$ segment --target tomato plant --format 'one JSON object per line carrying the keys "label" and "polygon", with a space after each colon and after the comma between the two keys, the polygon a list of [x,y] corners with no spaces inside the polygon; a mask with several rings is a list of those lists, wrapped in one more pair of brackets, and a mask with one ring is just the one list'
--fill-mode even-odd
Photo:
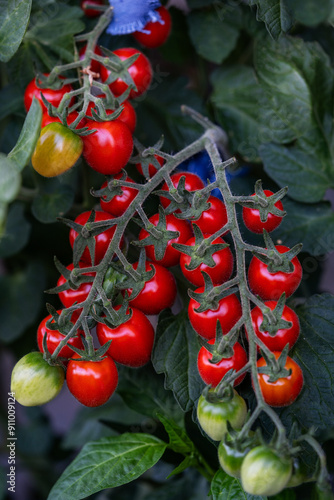
{"label": "tomato plant", "polygon": [[[24,104],[26,112],[30,109],[34,96],[38,100],[42,107],[44,111],[48,111],[42,99],[41,94],[52,105],[57,107],[60,103],[65,94],[70,92],[74,89],[70,84],[66,84],[62,85],[60,89],[44,88],[40,88],[38,78],[33,78],[29,83],[26,88],[24,92]],[[59,77],[59,79],[64,79],[64,77]],[[48,77],[48,74],[43,75]],[[73,99],[71,100],[72,104],[73,104]]]}
{"label": "tomato plant", "polygon": [[[91,282],[85,282],[78,285],[74,285],[72,288],[70,287],[59,292],[58,294],[59,298],[63,305],[67,308],[71,307],[73,304],[78,303],[85,301],[88,295],[91,290],[92,286]],[[62,274],[57,281],[57,286],[60,287],[67,282],[66,278]],[[74,267],[73,262],[65,268],[69,271],[73,271]],[[84,268],[86,267],[84,263],[80,262],[79,265],[80,268]],[[94,273],[84,273],[84,276],[94,276]]]}
{"label": "tomato plant", "polygon": [[[243,210],[242,215],[245,226],[251,231],[255,233],[262,233],[264,229],[269,232],[270,232],[277,228],[280,224],[283,218],[270,212],[269,212],[264,223],[261,219],[259,210],[252,208],[244,207]],[[279,200],[275,203],[275,207],[282,211],[283,211],[283,203]],[[264,194],[267,196],[272,196],[273,192],[269,190],[264,190]]]}
{"label": "tomato plant", "polygon": [[[186,191],[191,192],[201,189],[205,186],[203,182],[198,175],[192,173],[184,172],[179,172],[171,175],[171,180],[174,187],[177,188],[179,184],[181,178],[184,178],[184,186]],[[171,201],[161,195],[160,200],[161,205],[165,208],[169,206],[170,202]],[[166,191],[170,191],[166,183],[164,183],[161,190]]]}
{"label": "tomato plant", "polygon": [[118,372],[115,363],[111,357],[107,356],[103,359],[95,361],[89,361],[81,360],[79,355],[77,354],[69,361],[66,374],[66,380],[68,388],[72,395],[82,404],[89,407],[94,407],[104,405],[114,392],[117,386],[118,380]]}
{"label": "tomato plant", "polygon": [[[122,102],[121,107],[122,105],[122,110],[117,119],[121,121],[126,124],[132,133],[134,133],[136,126],[137,119],[136,112],[134,108],[130,102],[126,100],[126,101]],[[97,113],[97,109],[94,102],[92,100],[87,107],[86,114],[88,117],[92,116],[92,109]],[[116,110],[111,109],[107,109],[106,114],[111,116]]]}
{"label": "tomato plant", "polygon": [[98,323],[97,328],[97,334],[99,341],[102,345],[111,340],[111,344],[108,350],[108,354],[117,362],[132,367],[139,367],[145,365],[150,360],[154,339],[154,329],[144,313],[132,306],[129,310],[129,319],[119,326],[112,328],[102,323]]}
{"label": "tomato plant", "polygon": [[[121,186],[121,193],[117,194],[108,201],[106,196],[101,196],[100,201],[101,209],[105,212],[109,213],[115,217],[122,215],[131,204],[136,196],[138,191],[128,186]],[[130,183],[134,181],[130,177],[126,177],[125,181]],[[108,183],[106,182],[102,184],[101,189],[106,188]],[[118,179],[122,176],[118,174],[113,178]]]}
{"label": "tomato plant", "polygon": [[81,0],[80,5],[81,8],[86,16],[90,18],[94,18],[100,15],[101,15],[102,11],[92,8],[91,5],[96,6],[94,5],[98,6],[103,5],[103,0]]}
{"label": "tomato plant", "polygon": [[172,24],[171,19],[169,12],[165,7],[161,6],[157,10],[160,16],[160,20],[155,22],[149,21],[144,27],[142,31],[138,31],[133,33],[133,37],[143,46],[149,48],[155,48],[159,47],[164,44],[167,40],[169,36],[171,29]]}
{"label": "tomato plant", "polygon": [[[58,346],[60,342],[64,339],[65,335],[58,330],[48,328],[47,324],[48,320],[54,323],[54,321],[51,314],[44,318],[38,327],[37,332],[37,342],[40,352],[43,353],[44,351],[43,344],[43,340],[46,335],[46,339],[47,349],[50,354],[52,354]],[[73,356],[74,352],[70,346],[74,346],[79,349],[83,348],[82,340],[80,336],[83,332],[82,330],[78,335],[69,339],[68,344],[63,347],[59,352],[59,356],[65,358],[69,358]]]}

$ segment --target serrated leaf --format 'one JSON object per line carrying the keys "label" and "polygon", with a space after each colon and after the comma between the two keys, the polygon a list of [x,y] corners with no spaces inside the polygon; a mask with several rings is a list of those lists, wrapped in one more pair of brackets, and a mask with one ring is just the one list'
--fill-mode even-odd
{"label": "serrated leaf", "polygon": [[210,492],[213,500],[224,500],[228,499],[235,500],[267,500],[267,497],[251,495],[244,491],[239,480],[228,475],[222,470],[219,470],[215,475],[213,479],[211,484],[211,488]]}
{"label": "serrated leaf", "polygon": [[107,488],[113,488],[127,483],[136,479],[158,462],[166,448],[167,444],[155,437],[147,434],[125,434],[120,436],[105,438],[99,441],[87,443],[76,458],[64,472],[52,489],[47,500],[79,500]]}
{"label": "serrated leaf", "polygon": [[31,325],[37,319],[43,298],[43,290],[45,286],[45,274],[43,266],[37,262],[31,262],[25,270],[11,275],[0,277],[0,314],[1,318],[0,333],[0,338],[2,342],[7,343],[11,342],[21,336],[27,327]]}
{"label": "serrated leaf", "polygon": [[174,317],[169,310],[160,315],[156,333],[155,343],[152,355],[152,362],[157,373],[165,373],[165,386],[173,391],[175,399],[177,400],[183,411],[187,411],[192,408],[202,392],[203,387],[203,383],[198,373],[197,366],[197,356],[200,348],[197,337],[194,332],[190,324],[187,314],[182,312]]}
{"label": "serrated leaf", "polygon": [[1,235],[0,242],[0,257],[6,257],[14,255],[24,248],[28,241],[30,233],[31,225],[26,218],[24,213],[26,208],[22,202],[14,202],[10,207],[8,212],[4,234]]}
{"label": "serrated leaf", "polygon": [[239,35],[239,30],[223,19],[220,19],[215,10],[209,10],[205,11],[195,11],[190,13],[187,17],[190,38],[196,49],[197,53],[206,59],[217,64],[222,63],[235,48]]}
{"label": "serrated leaf", "polygon": [[123,367],[119,372],[119,383],[117,389],[118,394],[120,394],[126,404],[132,409],[151,418],[156,418],[157,412],[175,421],[179,424],[183,423],[183,414],[179,406],[175,400],[172,393],[164,388],[164,378],[156,373],[154,371],[150,365],[146,366],[135,370]]}
{"label": "serrated leaf", "polygon": [[38,100],[34,98],[25,120],[18,140],[15,146],[8,155],[8,158],[15,162],[21,170],[27,165],[31,157],[40,134],[40,130],[42,115],[42,109]]}
{"label": "serrated leaf", "polygon": [[264,22],[268,31],[273,38],[277,39],[284,33],[288,32],[293,24],[293,19],[289,7],[288,1],[284,0],[250,0],[250,5],[257,5],[257,19]]}
{"label": "serrated leaf", "polygon": [[295,244],[301,241],[303,242],[303,251],[310,253],[311,255],[318,256],[328,253],[334,249],[334,242],[333,238],[334,230],[334,215],[330,202],[324,202],[313,204],[298,203],[288,198],[284,198],[284,207],[288,214],[283,220],[276,232],[276,237],[282,240],[287,246],[291,247]]}
{"label": "serrated leaf", "polygon": [[334,295],[326,294],[312,296],[302,305],[296,309],[301,325],[300,337],[291,355],[302,369],[304,377],[304,384],[301,394],[292,405],[279,411],[282,420],[289,426],[295,419],[303,427],[308,428],[312,426],[325,429],[332,425],[334,418],[334,353],[333,340],[334,318]]}
{"label": "serrated leaf", "polygon": [[8,62],[16,52],[20,45],[25,33],[29,20],[32,2],[32,0],[0,0],[0,60],[4,62]]}

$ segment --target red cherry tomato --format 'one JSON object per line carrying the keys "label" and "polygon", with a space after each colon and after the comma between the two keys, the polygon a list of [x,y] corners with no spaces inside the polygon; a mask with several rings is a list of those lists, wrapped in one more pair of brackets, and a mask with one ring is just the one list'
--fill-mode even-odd
{"label": "red cherry tomato", "polygon": [[[91,71],[92,71],[99,74],[100,72],[100,63],[97,61],[93,59],[92,58],[90,67]],[[81,61],[84,58],[87,46],[85,44],[79,51],[79,57]],[[96,55],[103,56],[103,54],[99,47],[100,46],[95,46],[94,52]],[[99,14],[97,15],[100,15],[100,11]]]}
{"label": "red cherry tomato", "polygon": [[[252,232],[262,234],[264,229],[268,232],[270,232],[277,228],[280,224],[283,217],[278,216],[271,213],[269,213],[266,222],[262,222],[260,218],[259,210],[245,207],[243,207],[242,214],[243,220],[246,227]],[[283,205],[280,199],[274,204],[278,209],[283,210]],[[273,192],[269,190],[264,190],[264,193],[268,196],[273,195]],[[251,195],[255,197],[255,194]]]}
{"label": "red cherry tomato", "polygon": [[[47,109],[42,100],[41,95],[42,93],[46,100],[50,102],[53,106],[58,107],[62,99],[65,94],[72,91],[73,87],[69,84],[64,85],[60,89],[56,90],[47,88],[39,88],[36,83],[36,78],[33,78],[28,85],[25,90],[24,95],[24,105],[27,112],[29,110],[32,103],[34,97],[39,101],[42,107],[43,112],[47,112]],[[74,104],[74,98],[72,98],[70,104],[70,105]],[[60,79],[64,79],[64,77],[59,77]],[[49,74],[45,74],[46,77]]]}
{"label": "red cherry tomato", "polygon": [[[242,309],[239,300],[235,294],[230,295],[221,299],[216,310],[209,309],[203,312],[196,312],[196,309],[201,305],[195,299],[191,298],[188,307],[188,313],[190,322],[195,331],[204,338],[210,340],[216,337],[216,333],[217,321],[219,321],[222,329],[223,334],[227,334],[242,316]],[[204,287],[200,287],[194,291],[200,293],[204,292]]]}
{"label": "red cherry tomato", "polygon": [[[92,283],[83,283],[76,289],[68,289],[58,293],[59,298],[65,308],[69,308],[71,306],[75,303],[80,303],[85,301],[92,287]],[[66,281],[63,275],[61,275],[57,282],[57,286],[63,285]],[[74,267],[73,263],[67,266],[68,270],[72,271]],[[80,268],[84,268],[88,265],[80,262],[79,265]],[[90,276],[94,276],[96,273],[85,273],[85,275]]]}
{"label": "red cherry tomato", "polygon": [[72,395],[82,404],[89,407],[95,407],[100,406],[107,402],[116,389],[118,381],[118,372],[115,363],[111,357],[107,356],[103,359],[99,361],[79,361],[80,356],[76,354],[72,357],[76,359],[69,361],[67,369],[66,378],[68,388]]}
{"label": "red cherry tomato", "polygon": [[84,13],[86,17],[92,18],[100,16],[103,12],[101,10],[97,10],[93,8],[89,8],[87,5],[91,4],[94,5],[103,5],[103,0],[81,0],[80,5],[80,6]]}
{"label": "red cherry tomato", "polygon": [[[291,296],[298,287],[302,278],[302,267],[297,257],[294,257],[291,261],[294,267],[293,271],[290,273],[285,273],[280,271],[275,273],[270,273],[268,270],[267,265],[254,256],[250,263],[248,271],[248,281],[250,289],[254,294],[259,296],[264,300],[269,299],[278,300],[284,291],[287,297]],[[288,247],[281,245],[276,246],[276,248],[282,254],[288,251]]]}
{"label": "red cherry tomato", "polygon": [[[269,375],[265,374],[258,374],[258,379],[263,397],[267,404],[274,407],[279,407],[288,406],[296,400],[302,389],[303,385],[303,373],[300,367],[293,359],[288,356],[285,366],[286,370],[291,370],[291,374],[287,377],[278,379],[277,381],[272,383],[268,381]],[[266,366],[266,362],[264,358],[260,358],[257,362],[257,366],[260,367]],[[274,352],[275,357],[277,360],[281,353],[279,352]]]}
{"label": "red cherry tomato", "polygon": [[[190,192],[198,190],[204,188],[204,184],[200,177],[196,174],[189,172],[179,172],[171,175],[171,181],[176,189],[182,176],[185,177],[185,189]],[[165,208],[169,206],[170,200],[162,196],[161,195],[160,200],[161,205]],[[168,187],[165,182],[161,188],[162,190],[169,191]]]}
{"label": "red cherry tomato", "polygon": [[[96,330],[99,342],[103,345],[110,340],[112,340],[111,344],[108,350],[108,354],[117,362],[132,367],[139,367],[145,365],[150,359],[154,341],[154,329],[150,322],[147,318],[144,313],[132,307],[128,309],[132,316],[124,323],[114,328],[110,328],[102,323],[98,323]],[[116,306],[115,309],[118,310],[121,306]]]}
{"label": "red cherry tomato", "polygon": [[[95,239],[95,264],[98,264],[103,258],[107,250],[116,229],[116,226],[112,226],[111,228],[106,230],[94,237]],[[111,214],[101,211],[96,211],[95,214],[94,222],[103,221],[109,220],[114,218]],[[76,223],[83,225],[88,221],[91,211],[86,211],[77,216],[75,220]],[[91,265],[91,259],[88,247],[86,247],[81,257],[80,261],[87,263],[87,265]],[[71,229],[69,235],[69,239],[71,247],[73,248],[74,242],[78,235],[78,233],[73,229]]]}
{"label": "red cherry tomato", "polygon": [[[138,191],[127,186],[121,186],[122,194],[114,196],[110,201],[104,201],[105,196],[100,198],[100,203],[102,210],[111,214],[115,217],[121,216],[126,210],[132,202],[138,193]],[[130,177],[126,177],[126,182],[134,182]],[[121,176],[121,174],[117,174],[114,179],[119,179]],[[107,181],[100,187],[103,188],[107,186]]]}
{"label": "red cherry tomato", "polygon": [[[61,123],[61,120],[57,117],[52,117],[46,112],[44,112],[42,117],[41,128],[43,128],[51,123],[58,122],[56,123]],[[74,111],[70,113],[69,114],[67,118],[67,124],[69,125],[73,123],[77,117],[78,115],[78,111]],[[85,126],[85,119],[82,119],[79,123],[76,128],[81,128]]]}
{"label": "red cherry tomato", "polygon": [[213,234],[224,226],[228,221],[226,209],[225,204],[218,198],[214,196],[209,196],[207,201],[211,205],[209,209],[203,212],[199,219],[195,220],[192,219],[192,223],[194,223],[200,228],[203,233]]}
{"label": "red cherry tomato", "polygon": [[[233,356],[229,358],[223,358],[219,363],[212,363],[212,354],[203,346],[199,352],[197,362],[198,370],[201,377],[206,384],[216,387],[227,372],[232,369],[238,371],[246,365],[247,361],[247,355],[244,349],[239,342],[236,342],[233,347]],[[246,375],[246,371],[234,381],[234,386],[236,386],[242,382]],[[211,339],[208,344],[214,344],[215,339]]]}
{"label": "red cherry tomato", "polygon": [[138,31],[133,33],[133,37],[143,46],[149,48],[155,48],[159,47],[164,44],[167,40],[170,34],[171,28],[171,17],[168,10],[162,6],[155,10],[157,10],[161,17],[161,21],[152,22],[148,22],[143,29],[145,31]]}
{"label": "red cherry tomato", "polygon": [[[191,225],[185,220],[178,219],[172,214],[166,216],[166,227],[168,231],[176,231],[180,234],[175,238],[169,240],[164,257],[159,260],[156,259],[154,245],[149,245],[145,246],[146,255],[151,260],[165,267],[170,267],[178,264],[180,260],[180,252],[175,249],[170,245],[173,243],[177,243],[184,244],[192,235]],[[159,214],[155,214],[148,219],[155,226],[157,226],[159,219]],[[144,229],[142,229],[139,234],[139,241],[144,239],[150,234]]]}
{"label": "red cherry tomato", "polygon": [[[195,270],[188,270],[187,267],[191,260],[190,256],[182,253],[180,259],[180,266],[183,274],[193,285],[200,286],[204,285],[204,278],[200,271],[204,271],[208,274],[215,285],[224,283],[232,276],[234,260],[232,252],[229,247],[223,249],[213,253],[212,255],[215,265],[212,267],[202,263]],[[195,237],[191,237],[185,244],[189,246],[194,246],[195,242]],[[224,243],[222,238],[218,237],[213,242],[213,244]],[[208,234],[204,234],[204,239],[211,236]]]}
{"label": "red cherry tomato", "polygon": [[[121,121],[127,125],[131,132],[134,133],[136,125],[137,119],[135,110],[129,101],[125,101],[122,103],[123,109],[121,113],[117,119]],[[86,113],[87,116],[92,116],[92,109],[97,112],[94,101],[91,101],[88,106]],[[107,115],[112,115],[115,110],[106,110]]]}
{"label": "red cherry tomato", "polygon": [[127,126],[121,120],[117,120],[102,122],[98,122],[87,119],[86,126],[91,130],[95,130],[95,132],[82,138],[84,143],[83,154],[88,164],[95,170],[105,175],[114,175],[120,172],[127,163],[131,156],[133,148],[133,140],[131,132]]}
{"label": "red cherry tomato", "polygon": [[[133,80],[137,90],[132,89],[129,96],[132,99],[141,95],[149,89],[152,80],[153,72],[150,62],[144,54],[135,48],[120,48],[112,52],[116,55],[123,61],[135,54],[140,54],[136,60],[128,69],[128,71]],[[109,85],[109,86],[113,94],[117,97],[124,93],[128,89],[128,84],[124,82],[121,78],[119,78]],[[101,66],[101,78],[104,83],[109,76],[110,72],[105,66]]]}
{"label": "red cherry tomato", "polygon": [[[271,351],[282,351],[288,342],[290,350],[297,341],[300,331],[300,325],[298,316],[291,308],[285,305],[283,310],[282,319],[291,322],[292,324],[291,328],[279,329],[273,336],[266,332],[261,331],[260,328],[263,321],[263,315],[261,310],[259,307],[255,307],[251,312],[252,322],[255,333]],[[277,301],[268,301],[264,304],[272,310],[274,310],[277,304]]]}
{"label": "red cherry tomato", "polygon": [[[144,287],[137,297],[131,300],[131,289],[127,290],[130,297],[130,305],[140,310],[148,315],[153,315],[158,314],[164,309],[172,307],[176,297],[177,289],[174,275],[166,268],[156,263],[146,262],[146,271],[153,269],[155,272],[154,276],[148,281],[146,282]],[[139,263],[136,263],[132,266],[137,269]]]}
{"label": "red cherry tomato", "polygon": [[[150,178],[154,176],[157,171],[156,167],[152,164],[149,164],[148,168],[149,172],[149,176]],[[154,155],[157,160],[162,167],[163,163],[164,165],[165,159],[158,155]],[[136,166],[137,169],[140,174],[144,175],[144,174],[141,163],[136,164]]]}
{"label": "red cherry tomato", "polygon": [[[52,330],[47,327],[46,324],[51,318],[52,320],[52,315],[50,314],[42,320],[38,327],[37,332],[37,341],[40,352],[44,353],[43,346],[43,339],[46,334],[47,348],[51,355],[55,351],[59,344],[64,338],[63,334],[57,330]],[[59,356],[65,358],[69,358],[73,357],[74,351],[70,348],[73,346],[83,350],[82,340],[79,334],[78,336],[72,337],[63,348],[59,351]],[[58,314],[60,314],[62,310],[58,310]],[[83,333],[83,330],[80,330],[80,333]],[[72,320],[73,323],[73,317]]]}

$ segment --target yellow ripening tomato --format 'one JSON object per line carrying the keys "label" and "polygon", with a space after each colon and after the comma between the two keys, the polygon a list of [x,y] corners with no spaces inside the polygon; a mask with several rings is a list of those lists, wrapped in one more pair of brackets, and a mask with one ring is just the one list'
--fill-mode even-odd
{"label": "yellow ripening tomato", "polygon": [[69,170],[76,162],[82,153],[83,143],[82,138],[61,123],[53,122],[46,126],[42,129],[34,152],[32,158],[32,164],[34,169],[41,175],[45,177],[55,177]]}

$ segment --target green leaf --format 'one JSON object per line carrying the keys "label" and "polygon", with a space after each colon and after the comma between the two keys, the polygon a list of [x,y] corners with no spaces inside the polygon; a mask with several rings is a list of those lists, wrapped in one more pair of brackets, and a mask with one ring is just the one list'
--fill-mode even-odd
{"label": "green leaf", "polygon": [[24,213],[26,208],[22,202],[14,202],[10,207],[8,212],[5,230],[4,233],[0,239],[0,257],[8,257],[17,253],[25,247],[28,242],[30,233],[31,225],[26,218]]}
{"label": "green leaf", "polygon": [[293,404],[279,411],[281,417],[284,423],[290,426],[294,420],[300,423],[301,427],[308,428],[312,426],[322,429],[328,428],[334,420],[334,350],[333,341],[334,319],[334,296],[326,293],[321,295],[314,295],[296,310],[300,320],[301,328],[300,338],[295,346],[291,355],[303,370],[304,384],[301,394]]}
{"label": "green leaf", "polygon": [[283,221],[275,233],[276,237],[282,240],[287,246],[291,247],[297,243],[302,241],[303,245],[303,251],[307,252],[315,256],[323,255],[330,252],[334,249],[334,242],[333,238],[334,230],[334,215],[330,202],[323,202],[315,204],[310,204],[298,203],[288,198],[283,198],[284,208],[287,212],[287,216],[283,218]]}
{"label": "green leaf", "polygon": [[42,109],[38,100],[34,98],[25,120],[22,130],[17,143],[10,153],[8,154],[8,158],[16,162],[20,169],[21,170],[27,165],[32,155],[40,133],[42,114]]}
{"label": "green leaf", "polygon": [[290,0],[290,7],[296,20],[308,26],[315,26],[322,22],[326,21],[330,15],[334,7],[333,0],[323,0],[319,3],[312,0]]}
{"label": "green leaf", "polygon": [[56,222],[57,217],[63,216],[71,207],[73,203],[75,194],[74,189],[71,185],[65,184],[59,179],[43,179],[40,186],[40,190],[34,199],[31,207],[33,215],[42,223],[51,223]]}
{"label": "green leaf", "polygon": [[38,316],[43,300],[43,291],[45,287],[45,276],[44,269],[40,263],[36,262],[31,262],[25,270],[11,275],[0,276],[0,313],[1,319],[0,336],[1,342],[8,343],[18,338],[24,333],[25,329],[35,322]]}
{"label": "green leaf", "polygon": [[289,7],[289,2],[286,0],[250,0],[250,5],[257,5],[257,19],[264,22],[269,33],[274,39],[278,39],[282,34],[287,32],[292,27],[293,21]]}
{"label": "green leaf", "polygon": [[22,92],[19,87],[11,84],[6,86],[0,90],[0,120],[4,119],[5,117],[22,109],[23,107],[23,96]]}
{"label": "green leaf", "polygon": [[158,418],[162,423],[169,437],[169,447],[174,451],[185,455],[190,453],[195,452],[195,448],[194,444],[183,429],[172,420],[166,418],[162,415],[158,414]]}
{"label": "green leaf", "polygon": [[156,373],[149,364],[144,367],[136,370],[123,367],[119,370],[119,381],[117,391],[121,396],[125,403],[132,409],[151,418],[156,418],[157,412],[168,418],[172,419],[178,423],[182,424],[184,416],[179,406],[175,400],[172,392],[164,389],[164,378]]}
{"label": "green leaf", "polygon": [[87,443],[76,458],[64,472],[52,489],[47,500],[77,500],[85,498],[97,492],[107,488],[113,488],[127,483],[136,479],[158,462],[167,447],[166,443],[153,436],[145,434],[125,434],[120,436],[105,438],[99,441]]}
{"label": "green leaf", "polygon": [[200,346],[196,335],[189,322],[189,318],[184,311],[175,316],[170,311],[166,311],[159,316],[159,321],[156,332],[155,343],[152,356],[152,362],[157,373],[165,373],[165,384],[167,388],[172,390],[175,398],[180,405],[183,411],[187,411],[192,408],[202,392],[203,387],[203,383],[198,373],[197,366],[197,358]]}
{"label": "green leaf", "polygon": [[20,45],[25,33],[29,20],[31,8],[32,0],[0,0],[0,60],[4,62],[8,62],[16,52]]}
{"label": "green leaf", "polygon": [[233,500],[267,500],[267,497],[250,495],[244,491],[239,480],[228,475],[224,471],[220,470],[215,474],[211,484],[211,488],[210,492],[212,496],[212,500],[224,500],[228,499]]}
{"label": "green leaf", "polygon": [[0,186],[0,201],[3,203],[9,203],[15,199],[19,191],[21,183],[20,169],[16,162],[12,160],[2,153],[0,153],[0,177],[1,181]]}
{"label": "green leaf", "polygon": [[189,34],[198,54],[208,60],[217,64],[221,63],[226,59],[236,46],[239,35],[239,31],[229,23],[220,18],[215,10],[208,10],[206,11],[195,11],[190,13],[187,18],[189,29]]}

